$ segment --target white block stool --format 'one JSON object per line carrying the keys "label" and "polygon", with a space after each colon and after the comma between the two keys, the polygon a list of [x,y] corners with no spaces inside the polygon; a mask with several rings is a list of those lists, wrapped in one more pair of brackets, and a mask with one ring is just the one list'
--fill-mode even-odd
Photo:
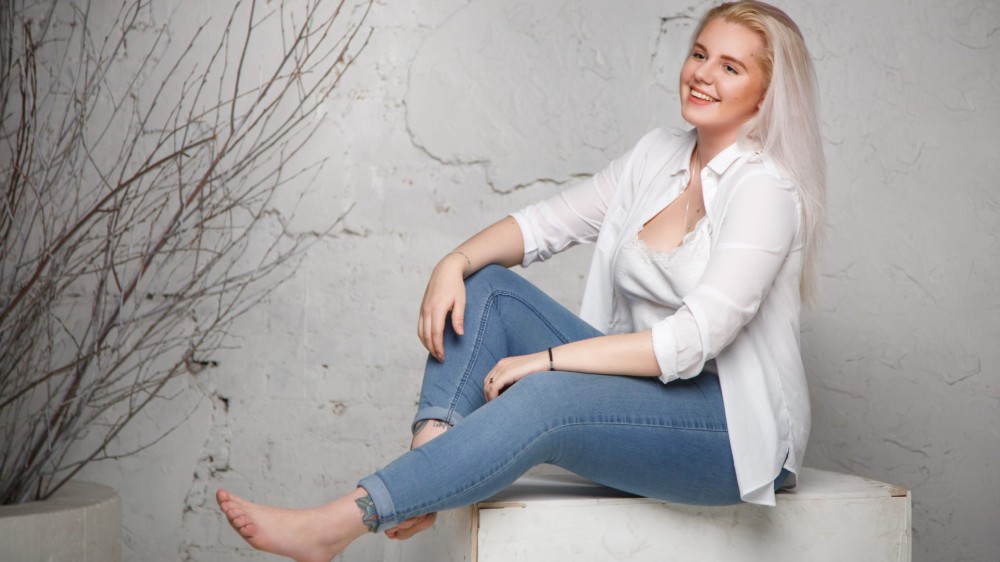
{"label": "white block stool", "polygon": [[911,496],[908,490],[864,478],[805,468],[794,491],[778,493],[776,508],[746,504],[722,507],[693,507],[626,495],[573,476],[526,476],[496,496],[474,506],[441,514],[435,529],[387,551],[387,560],[450,562],[563,562],[662,562],[667,561],[704,562],[814,562],[911,561]]}

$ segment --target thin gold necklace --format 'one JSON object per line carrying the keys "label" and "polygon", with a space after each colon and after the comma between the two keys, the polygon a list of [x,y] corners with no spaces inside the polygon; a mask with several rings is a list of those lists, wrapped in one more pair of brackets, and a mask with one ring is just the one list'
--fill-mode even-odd
{"label": "thin gold necklace", "polygon": [[692,196],[691,193],[695,177],[695,174],[700,174],[698,168],[700,164],[696,145],[692,160],[691,172],[688,185],[685,190],[686,194],[686,203],[685,208],[682,238],[688,234],[690,226],[689,225],[689,209]]}

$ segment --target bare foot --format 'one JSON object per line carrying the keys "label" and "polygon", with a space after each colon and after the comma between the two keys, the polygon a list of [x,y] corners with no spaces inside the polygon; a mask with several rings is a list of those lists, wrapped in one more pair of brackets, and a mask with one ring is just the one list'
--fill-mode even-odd
{"label": "bare foot", "polygon": [[416,534],[432,527],[436,519],[437,513],[434,512],[407,519],[391,529],[385,531],[385,536],[391,539],[405,540],[410,538]]}
{"label": "bare foot", "polygon": [[362,521],[361,511],[355,503],[356,499],[368,495],[364,489],[359,488],[350,494],[318,508],[297,510],[272,507],[253,503],[220,489],[216,495],[217,502],[231,525],[250,545],[259,550],[287,557],[299,562],[328,562],[367,530]]}

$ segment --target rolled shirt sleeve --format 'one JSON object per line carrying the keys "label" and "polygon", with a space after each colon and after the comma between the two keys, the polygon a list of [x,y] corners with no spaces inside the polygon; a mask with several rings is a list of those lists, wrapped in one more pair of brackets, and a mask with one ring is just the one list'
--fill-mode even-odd
{"label": "rolled shirt sleeve", "polygon": [[524,255],[521,265],[526,266],[536,261],[543,261],[573,245],[595,241],[614,193],[621,180],[633,151],[631,149],[591,177],[538,203],[531,205],[511,214],[521,229],[524,240]]}
{"label": "rolled shirt sleeve", "polygon": [[684,299],[684,305],[673,314],[651,326],[654,354],[661,370],[660,380],[666,383],[679,378],[690,378],[700,373],[706,361],[717,356],[756,314],[798,236],[800,213],[798,198],[793,183],[763,171],[743,178],[723,212],[712,253],[701,281]]}

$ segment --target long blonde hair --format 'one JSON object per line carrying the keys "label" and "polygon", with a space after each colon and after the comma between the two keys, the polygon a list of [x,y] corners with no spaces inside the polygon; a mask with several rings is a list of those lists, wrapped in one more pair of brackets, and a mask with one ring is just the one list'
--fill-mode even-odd
{"label": "long blonde hair", "polygon": [[817,89],[813,65],[800,30],[793,20],[783,11],[769,4],[753,0],[723,3],[707,12],[694,32],[692,45],[709,21],[720,18],[728,22],[742,25],[761,36],[765,46],[765,55],[760,62],[764,73],[764,99],[757,114],[744,125],[741,135],[771,157],[796,185],[802,203],[803,267],[800,291],[804,301],[811,302],[815,293],[817,253],[825,204],[825,162],[819,129]]}

